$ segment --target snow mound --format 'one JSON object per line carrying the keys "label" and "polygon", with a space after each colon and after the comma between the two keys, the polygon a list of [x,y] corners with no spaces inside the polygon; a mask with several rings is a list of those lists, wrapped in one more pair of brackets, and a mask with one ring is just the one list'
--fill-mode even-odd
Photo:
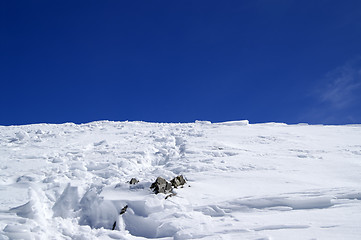
{"label": "snow mound", "polygon": [[64,218],[72,217],[73,216],[73,212],[78,209],[79,196],[78,195],[78,188],[76,187],[71,187],[70,182],[61,195],[57,200],[54,205],[52,209],[54,214],[52,215],[55,217],[59,217],[57,216]]}

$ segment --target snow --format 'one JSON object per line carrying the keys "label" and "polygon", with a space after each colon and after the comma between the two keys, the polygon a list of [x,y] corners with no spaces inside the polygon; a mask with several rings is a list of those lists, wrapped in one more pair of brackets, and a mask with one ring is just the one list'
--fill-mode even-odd
{"label": "snow", "polygon": [[[201,121],[179,124],[171,123],[122,122],[101,121],[78,125],[71,123],[57,125],[51,124],[39,124],[19,126],[0,126],[0,239],[148,239],[152,238],[181,240],[188,239],[360,239],[361,233],[361,125],[330,126],[301,124],[293,125],[278,123],[251,124],[247,121],[216,123]],[[174,194],[166,199],[166,194],[154,194],[149,187],[159,176],[169,180],[179,175],[185,176],[187,184],[174,190]],[[129,180],[134,177],[140,180],[138,184],[130,185]]]}

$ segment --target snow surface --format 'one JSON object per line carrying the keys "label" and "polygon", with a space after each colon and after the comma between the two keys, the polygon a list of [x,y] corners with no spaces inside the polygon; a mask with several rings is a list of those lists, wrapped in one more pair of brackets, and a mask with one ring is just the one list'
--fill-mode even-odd
{"label": "snow surface", "polygon": [[[154,238],[179,240],[184,239],[361,239],[361,125],[329,126],[300,124],[290,125],[274,123],[250,124],[246,121],[239,121],[213,124],[205,121],[183,124],[171,124],[136,122],[117,122],[102,121],[79,125],[68,123],[59,125],[43,124],[16,126],[0,126],[0,239],[145,239]],[[159,176],[169,180],[180,174],[184,175],[188,183],[182,188],[175,189],[176,195],[166,199],[164,194],[155,195],[148,187]],[[135,185],[127,183],[133,176],[141,181]],[[122,216],[118,213],[127,205],[127,210]]]}

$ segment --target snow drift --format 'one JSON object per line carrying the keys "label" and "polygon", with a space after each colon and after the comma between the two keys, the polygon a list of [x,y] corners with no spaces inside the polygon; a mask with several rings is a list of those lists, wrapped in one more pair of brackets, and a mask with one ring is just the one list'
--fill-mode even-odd
{"label": "snow drift", "polygon": [[[0,239],[148,239],[153,238],[172,239],[357,239],[361,234],[361,187],[360,183],[361,161],[361,125],[340,126],[268,124],[249,124],[247,120],[212,124],[206,121],[179,124],[101,121],[78,125],[70,123],[57,125],[51,124],[0,127]],[[150,188],[158,176],[169,180],[179,175],[186,176],[187,182],[169,192],[156,194]],[[132,178],[137,178],[140,182],[128,183]]]}

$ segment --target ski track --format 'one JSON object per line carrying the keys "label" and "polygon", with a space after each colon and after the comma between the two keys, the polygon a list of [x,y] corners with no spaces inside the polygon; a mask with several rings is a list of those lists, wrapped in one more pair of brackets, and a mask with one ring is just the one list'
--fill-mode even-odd
{"label": "ski track", "polygon": [[[289,125],[276,123],[250,124],[246,121],[238,121],[213,124],[205,121],[179,124],[99,121],[85,124],[39,124],[19,126],[0,126],[0,239],[177,239],[359,239],[361,235],[361,125],[337,126]],[[150,184],[159,176],[170,179],[180,174],[184,175],[188,182],[183,188],[175,189],[176,195],[166,200],[164,194],[155,195],[149,189]],[[139,184],[131,186],[127,183],[133,177],[140,179]],[[117,214],[126,204],[129,209],[122,215]],[[116,229],[110,230],[115,221]]]}

